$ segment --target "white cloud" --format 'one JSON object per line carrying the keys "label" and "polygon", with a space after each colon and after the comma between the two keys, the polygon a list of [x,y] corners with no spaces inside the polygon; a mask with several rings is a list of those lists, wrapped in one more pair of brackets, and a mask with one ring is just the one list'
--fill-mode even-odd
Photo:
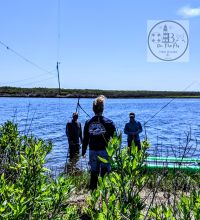
{"label": "white cloud", "polygon": [[185,17],[193,17],[200,16],[200,7],[194,8],[189,7],[191,6],[186,6],[181,8],[180,8],[177,13],[182,16]]}

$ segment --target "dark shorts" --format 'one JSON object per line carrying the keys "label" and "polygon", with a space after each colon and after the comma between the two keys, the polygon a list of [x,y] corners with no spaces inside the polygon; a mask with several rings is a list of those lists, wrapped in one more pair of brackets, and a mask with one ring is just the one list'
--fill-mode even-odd
{"label": "dark shorts", "polygon": [[69,158],[71,159],[79,155],[80,151],[80,145],[79,144],[75,144],[73,145],[69,145]]}
{"label": "dark shorts", "polygon": [[[140,140],[134,140],[135,146],[139,147],[138,148],[138,150],[141,150],[141,144]],[[128,140],[128,147],[131,147],[132,143],[133,140]]]}
{"label": "dark shorts", "polygon": [[108,157],[108,155],[106,150],[101,150],[97,151],[93,150],[90,150],[89,153],[89,163],[91,168],[91,172],[95,172],[99,174],[103,168],[103,170],[106,170],[106,172],[110,172],[111,168],[110,164],[108,163],[104,163],[99,160],[98,156],[103,157],[101,158],[107,159]]}

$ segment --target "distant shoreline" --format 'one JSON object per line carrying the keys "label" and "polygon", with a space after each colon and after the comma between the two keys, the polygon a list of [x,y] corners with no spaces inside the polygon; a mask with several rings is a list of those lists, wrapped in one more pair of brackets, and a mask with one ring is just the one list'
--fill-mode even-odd
{"label": "distant shoreline", "polygon": [[179,91],[157,91],[131,90],[133,91],[127,90],[128,91],[122,90],[106,90],[84,89],[61,89],[61,95],[59,95],[59,93],[58,89],[52,88],[29,88],[9,87],[0,87],[0,97],[12,97],[33,98],[93,98],[101,94],[105,95],[108,98],[142,98],[200,98],[200,92],[195,92],[189,91],[185,92]]}

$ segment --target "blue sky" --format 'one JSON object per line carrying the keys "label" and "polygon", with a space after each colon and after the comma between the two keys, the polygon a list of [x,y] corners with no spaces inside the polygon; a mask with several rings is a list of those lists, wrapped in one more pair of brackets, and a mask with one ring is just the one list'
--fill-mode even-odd
{"label": "blue sky", "polygon": [[[200,2],[197,0],[166,0],[75,0],[22,0],[18,1],[12,0],[0,0],[0,41],[4,43],[14,50],[51,73],[43,71],[29,64],[1,45],[0,46],[0,86],[6,85],[28,87],[57,87],[56,68],[56,61],[60,62],[61,88],[80,88],[136,90],[182,90],[193,81],[197,82],[188,90],[199,91],[200,85],[200,64],[199,60],[200,46],[200,30],[199,26],[200,22]],[[147,20],[165,20],[167,19],[172,20],[189,20],[190,30],[189,34],[190,46],[190,53],[189,62],[185,63],[175,63],[171,62],[151,63],[147,62]],[[60,1],[60,21],[58,26],[58,4]],[[60,33],[60,40],[58,40],[58,33]]]}

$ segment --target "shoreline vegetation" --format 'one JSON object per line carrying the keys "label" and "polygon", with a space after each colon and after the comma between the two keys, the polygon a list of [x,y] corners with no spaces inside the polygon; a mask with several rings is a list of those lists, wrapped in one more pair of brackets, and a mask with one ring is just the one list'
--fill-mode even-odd
{"label": "shoreline vegetation", "polygon": [[92,192],[88,190],[89,176],[89,171],[85,171],[78,170],[72,173],[62,173],[55,177],[52,170],[45,168],[45,157],[52,151],[53,145],[51,142],[46,142],[24,132],[19,132],[17,124],[9,121],[0,126],[0,168],[0,219],[11,220],[9,219],[26,220],[101,220],[174,220],[178,219],[187,220],[193,219],[200,220],[200,172],[194,173],[184,172],[178,169],[170,171],[164,168],[160,171],[154,171],[148,172],[143,165],[144,161],[147,156],[146,151],[149,146],[148,141],[143,141],[141,152],[134,145],[129,151],[127,147],[121,150],[121,136],[116,136],[108,143],[107,152],[109,156],[108,161],[102,158],[98,158],[104,162],[109,162],[113,171],[103,177],[99,177],[97,189]]}
{"label": "shoreline vegetation", "polygon": [[58,88],[29,88],[13,87],[3,86],[5,87],[0,87],[0,97],[17,97],[50,98],[93,98],[101,94],[105,95],[108,98],[200,98],[200,92],[188,91],[158,91],[136,90],[109,90],[87,89],[61,89],[61,93],[59,96],[59,92]]}

